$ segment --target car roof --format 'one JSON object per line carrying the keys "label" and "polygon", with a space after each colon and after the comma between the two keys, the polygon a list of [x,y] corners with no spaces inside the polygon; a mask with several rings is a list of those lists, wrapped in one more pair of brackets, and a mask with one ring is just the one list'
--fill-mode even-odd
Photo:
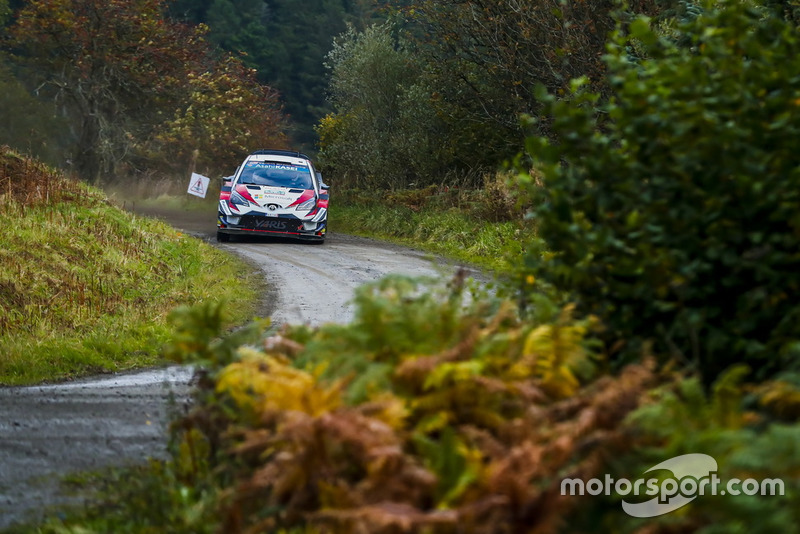
{"label": "car roof", "polygon": [[247,156],[246,162],[254,161],[259,162],[268,161],[284,163],[290,163],[296,165],[308,166],[310,160],[303,157],[298,157],[295,155],[267,154],[254,154]]}
{"label": "car roof", "polygon": [[310,158],[304,154],[296,151],[266,149],[262,150],[257,150],[250,155],[276,155],[291,156],[299,158],[303,158],[309,160]]}

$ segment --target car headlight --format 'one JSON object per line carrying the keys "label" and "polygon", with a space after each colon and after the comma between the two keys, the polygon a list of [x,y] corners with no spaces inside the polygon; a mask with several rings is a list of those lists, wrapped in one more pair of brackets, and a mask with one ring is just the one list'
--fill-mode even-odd
{"label": "car headlight", "polygon": [[311,210],[315,207],[316,203],[316,198],[312,198],[300,204],[296,207],[296,211],[307,211]]}
{"label": "car headlight", "polygon": [[242,195],[235,191],[232,191],[230,197],[230,203],[238,205],[244,206],[246,207],[251,205]]}

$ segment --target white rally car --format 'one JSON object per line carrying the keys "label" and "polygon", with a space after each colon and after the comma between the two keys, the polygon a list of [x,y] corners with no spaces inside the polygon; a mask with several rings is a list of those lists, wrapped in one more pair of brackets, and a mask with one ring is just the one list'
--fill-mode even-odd
{"label": "white rally car", "polygon": [[278,150],[259,150],[249,155],[231,178],[226,178],[221,189],[217,227],[217,240],[229,242],[231,234],[254,234],[279,236],[323,242],[326,234],[329,189],[307,156],[298,152]]}

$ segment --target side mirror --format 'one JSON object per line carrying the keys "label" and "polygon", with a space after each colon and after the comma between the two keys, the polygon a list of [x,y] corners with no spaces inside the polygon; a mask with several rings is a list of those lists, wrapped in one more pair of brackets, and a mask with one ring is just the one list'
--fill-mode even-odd
{"label": "side mirror", "polygon": [[320,172],[316,172],[316,176],[318,181],[320,185],[320,189],[325,190],[329,190],[330,186],[324,183],[323,180],[322,174]]}

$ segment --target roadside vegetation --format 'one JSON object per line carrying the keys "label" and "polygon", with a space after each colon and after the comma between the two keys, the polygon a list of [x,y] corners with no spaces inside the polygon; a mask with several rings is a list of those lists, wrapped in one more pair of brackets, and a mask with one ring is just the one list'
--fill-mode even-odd
{"label": "roadside vegetation", "polygon": [[355,189],[331,192],[335,201],[331,211],[331,231],[383,239],[421,249],[465,262],[499,274],[510,274],[523,260],[523,244],[532,237],[532,225],[525,221],[522,189],[513,186],[513,172],[493,174],[483,189],[438,186],[388,192],[379,199],[369,191]]}
{"label": "roadside vegetation", "polygon": [[[525,211],[536,227],[513,271],[518,282],[491,292],[466,282],[462,272],[449,281],[389,277],[358,289],[355,320],[349,325],[289,326],[276,333],[258,322],[226,335],[214,302],[175,312],[176,333],[167,353],[175,360],[203,367],[193,411],[175,423],[171,459],[140,471],[121,487],[112,480],[93,506],[39,528],[40,532],[312,533],[474,533],[479,534],[584,532],[657,533],[800,532],[800,278],[800,154],[794,146],[800,132],[800,41],[795,24],[783,9],[733,1],[697,4],[697,9],[664,25],[645,17],[624,18],[609,39],[606,84],[575,78],[562,95],[541,86],[537,97],[548,135],[530,134],[515,177],[530,199]],[[664,492],[668,473],[646,471],[665,460],[696,452],[714,457],[721,481],[778,479],[784,490],[778,494],[700,495],[672,513],[638,519],[623,512],[621,500],[640,504],[656,494],[565,496],[560,487],[564,478],[656,480]],[[417,201],[407,190],[394,200],[412,213],[445,192],[436,188]],[[403,213],[394,222],[413,231]]]}
{"label": "roadside vegetation", "polygon": [[102,192],[66,177],[36,161],[5,148],[0,149],[0,222],[6,230],[0,237],[0,379],[0,384],[28,384],[49,380],[62,380],[92,373],[126,370],[165,362],[161,352],[171,330],[166,317],[175,306],[224,297],[231,299],[231,324],[251,318],[254,308],[253,297],[229,292],[230,279],[241,280],[243,270],[237,260],[158,221],[131,214],[110,203]]}

